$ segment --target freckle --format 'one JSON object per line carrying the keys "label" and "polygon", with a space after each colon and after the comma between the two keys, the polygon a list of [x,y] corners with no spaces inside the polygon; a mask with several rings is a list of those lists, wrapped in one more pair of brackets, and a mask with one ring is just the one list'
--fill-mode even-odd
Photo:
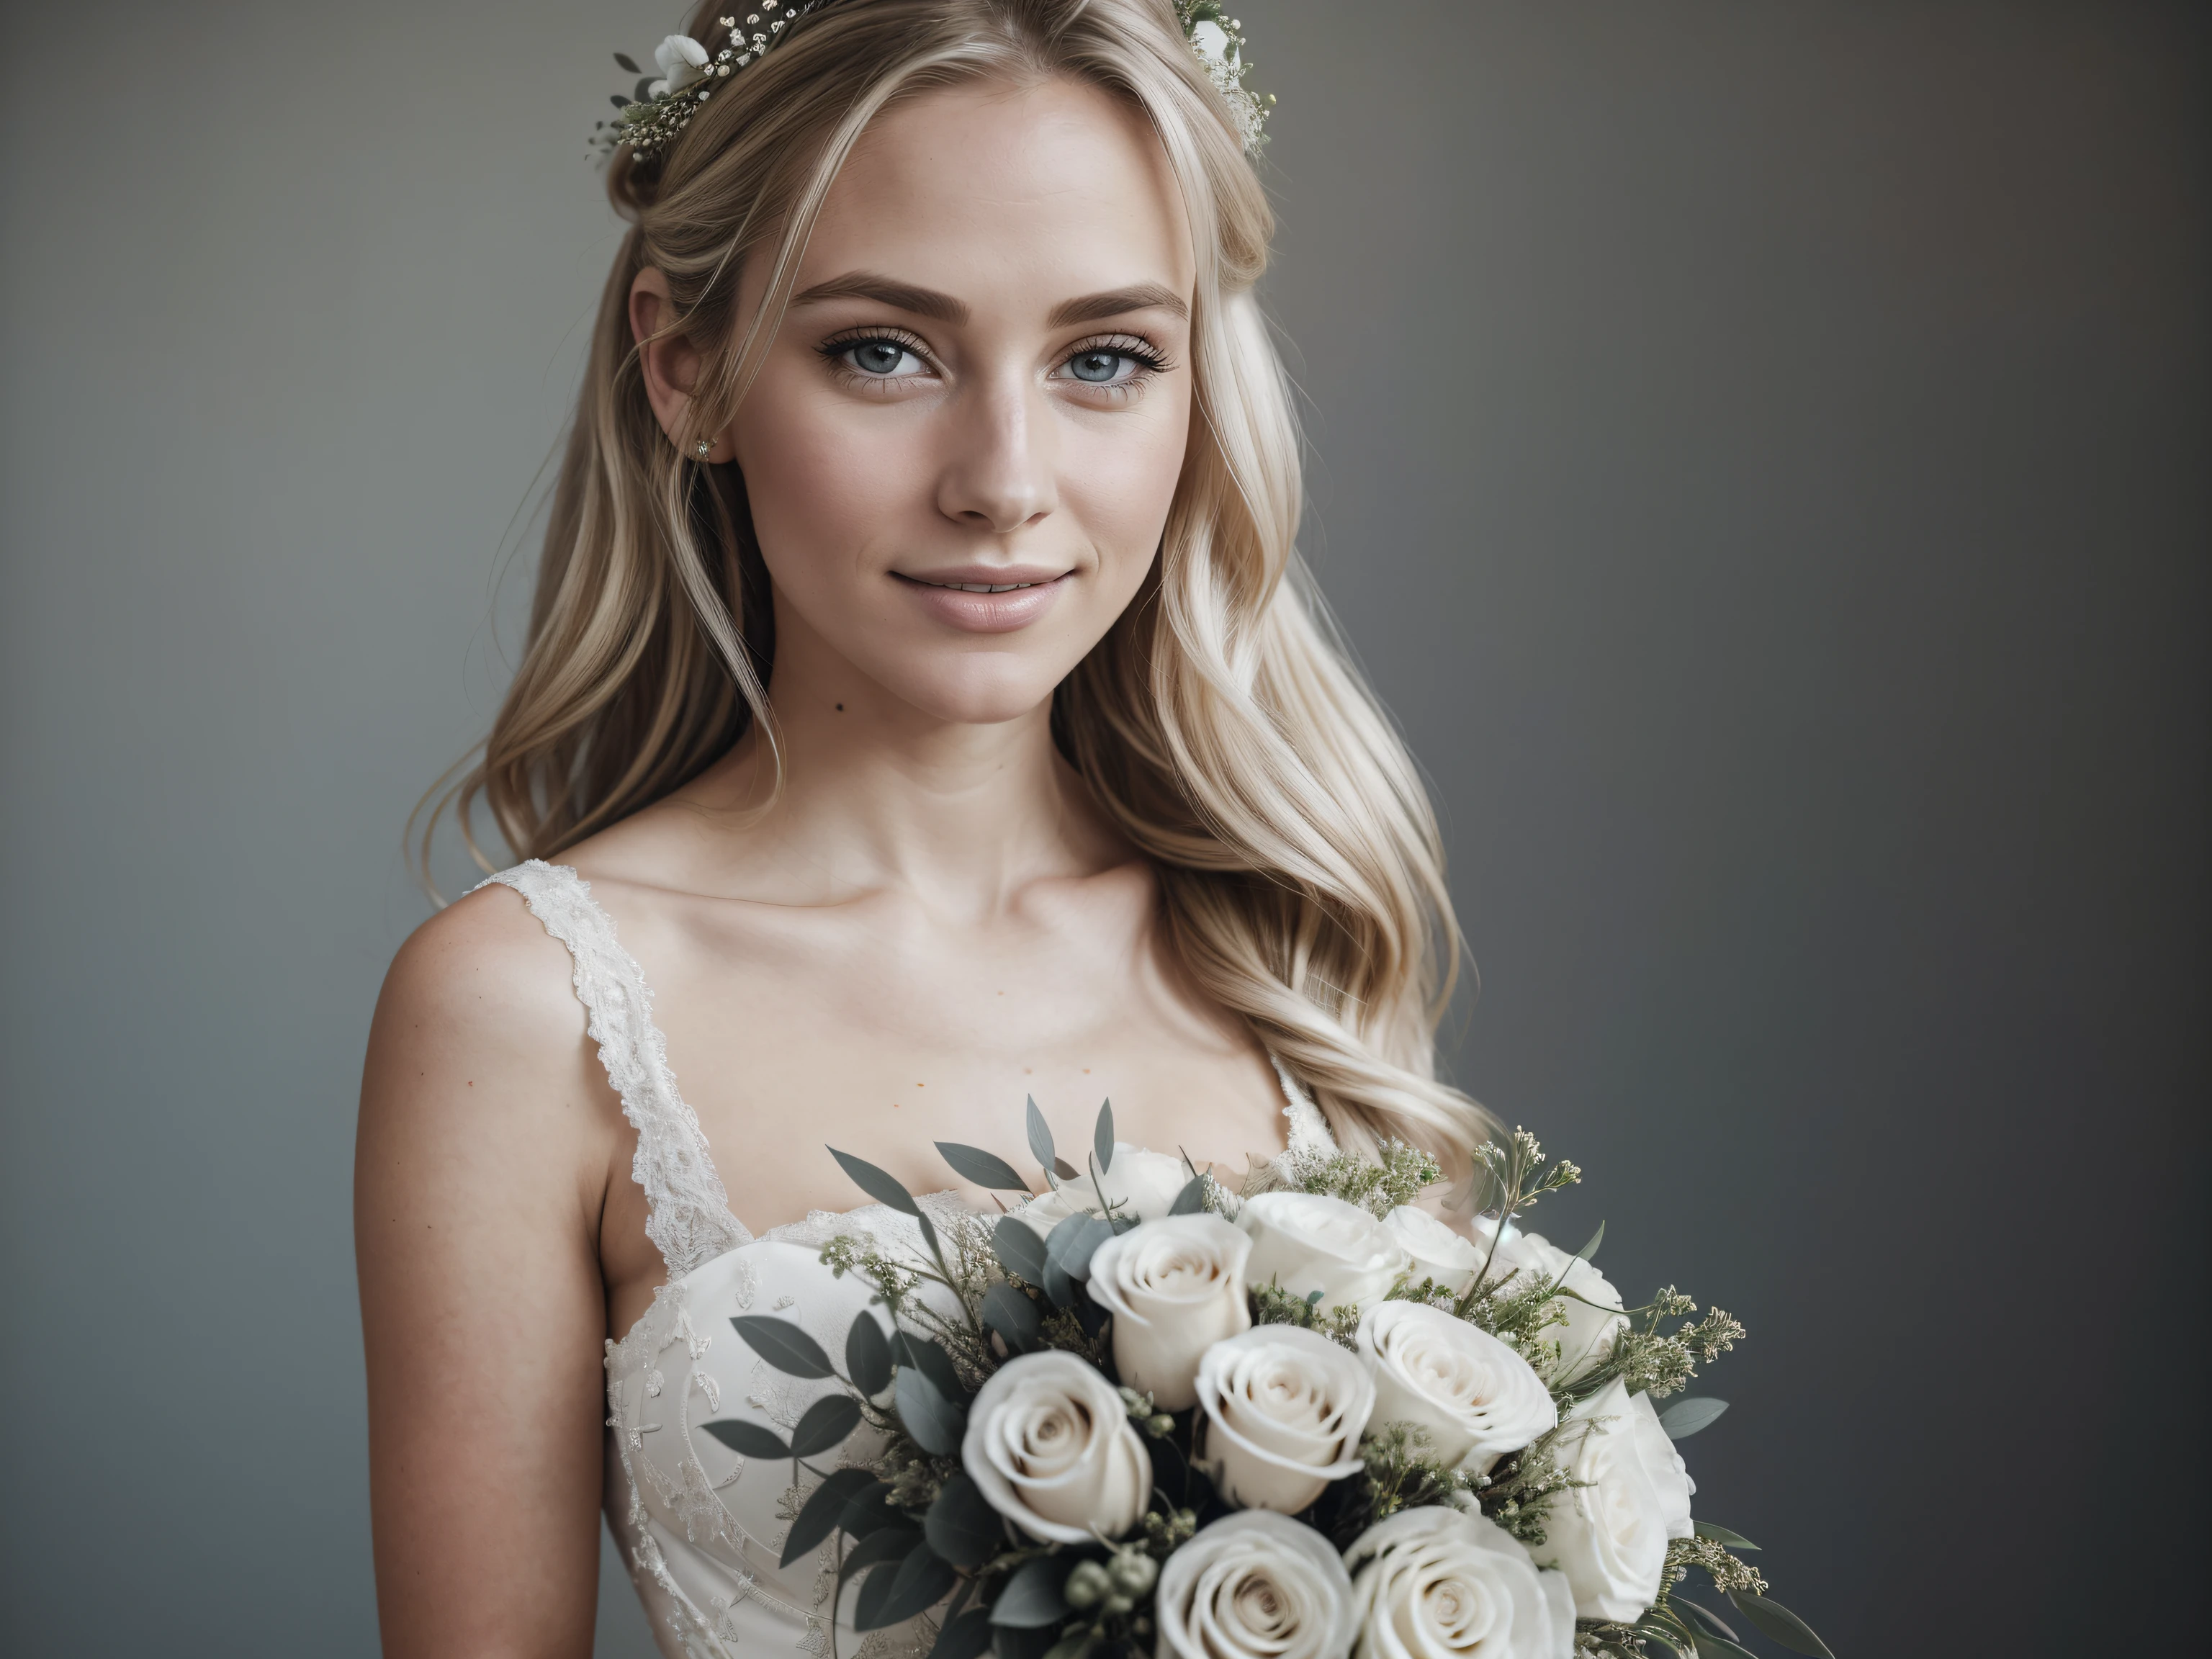
{"label": "freckle", "polygon": [[836,712],[844,712],[844,705],[841,702],[835,704],[835,708]]}
{"label": "freckle", "polygon": [[1082,1069],[1082,1074],[1086,1075],[1091,1074],[1091,1068],[1086,1067]]}
{"label": "freckle", "polygon": [[1033,1074],[1033,1068],[1026,1067],[1023,1067],[1024,1075],[1030,1075]]}

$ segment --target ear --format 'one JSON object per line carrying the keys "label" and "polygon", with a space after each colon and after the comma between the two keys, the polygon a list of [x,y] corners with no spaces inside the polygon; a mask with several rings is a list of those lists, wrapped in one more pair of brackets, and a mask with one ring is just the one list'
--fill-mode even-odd
{"label": "ear", "polygon": [[[667,280],[657,268],[647,265],[636,274],[629,297],[629,315],[634,339],[640,345],[642,372],[648,399],[663,433],[685,450],[686,458],[715,464],[732,459],[732,449],[727,432],[708,434],[690,431],[692,392],[701,366],[701,353],[680,331],[656,340],[653,337],[673,322],[676,313]],[[712,446],[702,456],[696,446],[701,438],[709,439]]]}

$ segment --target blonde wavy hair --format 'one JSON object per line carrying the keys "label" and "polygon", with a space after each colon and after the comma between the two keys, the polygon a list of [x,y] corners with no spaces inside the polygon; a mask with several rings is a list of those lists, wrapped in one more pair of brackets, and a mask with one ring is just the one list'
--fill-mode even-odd
{"label": "blonde wavy hair", "polygon": [[[1461,1177],[1489,1123],[1479,1106],[1436,1078],[1434,1031],[1450,996],[1461,950],[1433,812],[1411,756],[1339,644],[1294,543],[1301,507],[1300,444],[1285,375],[1252,289],[1265,267],[1273,218],[1228,106],[1188,46],[1170,0],[837,0],[805,18],[766,56],[722,83],[665,154],[641,165],[619,151],[607,172],[611,199],[631,225],[605,288],[553,501],[523,657],[477,763],[421,807],[423,868],[438,818],[452,808],[466,834],[479,798],[517,854],[548,858],[683,786],[756,726],[782,768],[765,688],[775,654],[770,591],[736,465],[696,464],[691,442],[729,423],[781,320],[811,226],[842,163],[870,121],[892,100],[961,82],[1069,77],[1099,87],[1149,117],[1182,192],[1198,258],[1192,352],[1199,418],[1154,566],[1137,599],[1054,695],[1054,738],[1115,823],[1157,866],[1170,939],[1200,987],[1239,1016],[1305,1086],[1347,1147],[1395,1136],[1428,1149]],[[666,275],[680,331],[705,354],[686,429],[665,435],[649,405],[627,313],[634,277],[648,264]],[[766,261],[766,296],[754,316],[735,315],[738,270]],[[723,40],[709,3],[690,31],[712,52]]]}

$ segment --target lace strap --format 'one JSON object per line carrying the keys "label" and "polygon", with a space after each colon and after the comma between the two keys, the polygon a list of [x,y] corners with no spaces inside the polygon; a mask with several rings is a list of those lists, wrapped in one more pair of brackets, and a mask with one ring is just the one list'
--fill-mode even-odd
{"label": "lace strap", "polygon": [[696,1113],[682,1098],[668,1063],[665,1038],[651,1018],[651,992],[635,960],[618,944],[613,921],[573,868],[534,859],[489,877],[479,887],[499,883],[518,892],[548,933],[571,951],[574,993],[587,1012],[587,1030],[638,1140],[631,1170],[649,1205],[647,1234],[662,1254],[672,1283],[751,1238],[729,1210],[726,1192],[714,1168]]}

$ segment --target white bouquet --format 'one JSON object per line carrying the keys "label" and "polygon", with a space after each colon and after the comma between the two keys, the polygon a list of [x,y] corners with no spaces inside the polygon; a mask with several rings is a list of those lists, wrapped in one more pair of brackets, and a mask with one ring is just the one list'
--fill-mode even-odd
{"label": "white bouquet", "polygon": [[[1743,1329],[1670,1288],[1632,1309],[1591,1262],[1603,1232],[1571,1255],[1516,1223],[1539,1198],[1580,1178],[1522,1130],[1477,1154],[1493,1201],[1467,1237],[1413,1202],[1441,1173],[1426,1154],[1393,1142],[1372,1162],[1345,1154],[1295,1163],[1273,1189],[1233,1194],[1187,1163],[1115,1143],[1110,1106],[1102,1111],[1085,1174],[1066,1164],[1032,1102],[1027,1124],[1044,1192],[992,1152],[938,1143],[962,1178],[1024,1199],[1006,1215],[934,1224],[902,1185],[872,1164],[835,1153],[865,1191],[919,1224],[919,1254],[850,1233],[823,1247],[826,1264],[868,1282],[888,1317],[858,1316],[839,1364],[793,1322],[758,1315],[732,1322],[763,1361],[798,1376],[845,1384],[808,1410],[789,1438],[742,1419],[703,1425],[743,1455],[789,1459],[817,1480],[794,1517],[783,1559],[827,1548],[861,1632],[924,1619],[931,1659],[1547,1659],[1747,1654],[1720,1612],[1681,1593],[1696,1569],[1747,1623],[1790,1650],[1827,1658],[1828,1650],[1739,1555],[1749,1540],[1692,1516],[1692,1483],[1674,1443],[1714,1421],[1723,1401],[1674,1396]],[[810,1466],[866,1427],[836,1469]]]}

